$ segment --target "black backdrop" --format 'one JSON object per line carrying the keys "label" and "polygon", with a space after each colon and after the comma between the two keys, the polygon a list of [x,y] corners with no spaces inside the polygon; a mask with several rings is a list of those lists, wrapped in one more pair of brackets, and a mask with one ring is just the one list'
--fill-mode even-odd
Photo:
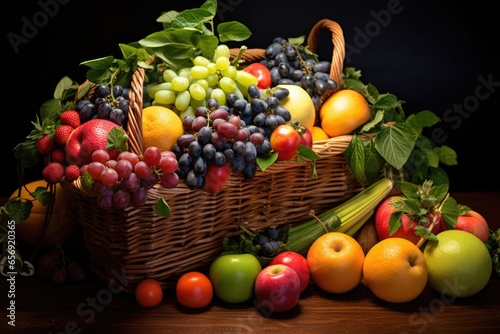
{"label": "black backdrop", "polygon": [[[408,114],[429,109],[444,119],[438,125],[447,138],[441,145],[449,145],[458,153],[458,166],[445,167],[450,179],[450,188],[457,191],[500,190],[493,160],[500,150],[497,129],[500,82],[499,53],[493,48],[498,41],[493,5],[484,0],[463,4],[454,2],[422,0],[346,1],[320,1],[224,0],[219,2],[218,20],[243,22],[253,33],[250,39],[243,43],[249,47],[266,47],[275,36],[294,37],[308,34],[314,23],[323,18],[337,21],[343,28],[347,51],[345,64],[362,70],[363,81],[373,83],[382,93],[391,92],[406,102],[403,107]],[[65,75],[80,83],[85,80],[86,67],[78,65],[83,61],[110,55],[120,57],[118,44],[136,41],[162,28],[155,20],[164,11],[198,7],[205,1],[199,0],[141,2],[133,1],[106,1],[34,0],[29,3],[18,1],[11,4],[11,10],[3,15],[4,42],[3,88],[3,109],[0,114],[2,167],[0,187],[0,196],[8,195],[18,186],[13,147],[24,139],[31,129],[31,124],[41,104],[51,98],[56,84]],[[323,32],[318,52],[323,60],[331,57],[331,34]],[[26,175],[32,180],[40,177],[40,168],[35,168]],[[9,37],[26,38],[14,45]],[[35,24],[35,30],[26,29],[31,24]]]}

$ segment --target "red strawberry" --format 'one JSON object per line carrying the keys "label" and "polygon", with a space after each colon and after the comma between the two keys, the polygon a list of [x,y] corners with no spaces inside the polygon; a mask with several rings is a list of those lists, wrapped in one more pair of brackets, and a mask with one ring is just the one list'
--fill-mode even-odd
{"label": "red strawberry", "polygon": [[80,117],[78,112],[74,110],[69,110],[61,113],[60,117],[60,121],[62,125],[68,125],[74,128],[76,128],[81,125],[81,122]]}
{"label": "red strawberry", "polygon": [[61,147],[65,147],[67,141],[70,135],[74,129],[72,126],[68,125],[60,125],[60,126],[56,128],[54,135],[54,139],[57,144]]}
{"label": "red strawberry", "polygon": [[62,164],[64,164],[66,163],[66,159],[65,150],[62,148],[57,148],[53,150],[51,156],[51,161],[54,162],[58,162]]}
{"label": "red strawberry", "polygon": [[70,165],[66,167],[65,174],[65,178],[70,182],[71,182],[79,178],[80,174],[80,168],[76,165]]}
{"label": "red strawberry", "polygon": [[55,184],[61,181],[62,177],[64,176],[65,170],[64,166],[61,164],[56,162],[52,162],[47,165],[42,171],[42,176],[45,181],[49,183]]}
{"label": "red strawberry", "polygon": [[36,147],[39,154],[44,156],[49,154],[53,151],[56,146],[56,143],[48,136],[50,135],[44,135],[44,136],[36,140]]}

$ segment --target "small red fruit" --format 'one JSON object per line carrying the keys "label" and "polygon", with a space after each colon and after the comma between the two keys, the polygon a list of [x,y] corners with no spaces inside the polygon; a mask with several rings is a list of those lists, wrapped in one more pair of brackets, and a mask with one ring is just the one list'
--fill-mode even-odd
{"label": "small red fruit", "polygon": [[230,176],[231,172],[231,167],[230,163],[226,163],[222,166],[217,166],[209,161],[207,171],[205,175],[205,182],[203,188],[203,190],[211,194],[217,194],[221,192]]}
{"label": "small red fruit", "polygon": [[74,110],[69,110],[61,113],[60,117],[60,121],[62,125],[68,125],[74,128],[76,128],[81,125],[80,117],[78,112]]}
{"label": "small red fruit", "polygon": [[51,161],[53,162],[57,162],[63,164],[67,163],[66,162],[66,159],[65,152],[63,148],[57,148],[53,150],[51,156]]}
{"label": "small red fruit", "polygon": [[54,135],[54,139],[57,145],[61,147],[65,147],[67,141],[74,129],[72,126],[66,125],[60,125],[60,126],[56,128]]}
{"label": "small red fruit", "polygon": [[66,167],[65,172],[65,178],[70,182],[74,181],[78,179],[80,175],[80,167],[79,167],[76,165],[70,165]]}
{"label": "small red fruit", "polygon": [[257,87],[260,89],[266,89],[271,87],[272,81],[270,71],[264,64],[256,62],[249,65],[242,70],[253,75],[257,78],[258,82]]}
{"label": "small red fruit", "polygon": [[50,138],[49,135],[44,135],[44,136],[36,140],[36,147],[39,154],[44,156],[49,154],[55,149],[56,145],[56,144],[53,139]]}
{"label": "small red fruit", "polygon": [[287,124],[283,124],[278,126],[271,134],[270,139],[270,143],[273,151],[279,154],[277,160],[283,161],[285,160],[289,160],[296,156],[301,142],[300,134],[298,132],[292,125]]}
{"label": "small red fruit", "polygon": [[64,175],[65,171],[65,169],[63,165],[59,163],[55,162],[52,162],[47,165],[42,171],[42,176],[45,181],[49,183],[54,184],[59,183]]}

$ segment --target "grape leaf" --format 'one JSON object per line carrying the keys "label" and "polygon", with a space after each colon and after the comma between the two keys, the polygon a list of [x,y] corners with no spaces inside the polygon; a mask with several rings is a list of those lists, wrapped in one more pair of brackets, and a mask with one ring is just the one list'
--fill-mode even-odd
{"label": "grape leaf", "polygon": [[382,157],[392,166],[397,169],[401,169],[408,159],[414,147],[418,136],[409,126],[402,124],[398,124],[384,128],[378,135],[376,143],[375,142],[375,147]]}

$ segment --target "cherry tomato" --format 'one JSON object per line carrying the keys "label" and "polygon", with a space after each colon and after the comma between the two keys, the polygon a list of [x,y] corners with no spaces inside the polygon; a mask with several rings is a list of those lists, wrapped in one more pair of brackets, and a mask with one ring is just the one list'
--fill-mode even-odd
{"label": "cherry tomato", "polygon": [[146,307],[154,307],[160,304],[163,298],[163,290],[161,286],[157,280],[153,279],[145,279],[138,284],[135,291],[135,296],[137,301],[141,306]]}
{"label": "cherry tomato", "polygon": [[291,159],[296,156],[299,147],[301,143],[301,137],[297,130],[291,125],[287,124],[283,124],[278,126],[271,134],[270,139],[270,143],[273,151],[279,154],[277,160],[287,160]]}
{"label": "cherry tomato", "polygon": [[257,87],[260,89],[266,89],[271,87],[271,85],[272,81],[270,72],[268,68],[264,64],[256,62],[251,64],[244,68],[243,67],[243,71],[247,72],[253,75],[257,78],[258,82]]}
{"label": "cherry tomato", "polygon": [[176,297],[179,304],[189,308],[202,308],[209,305],[211,303],[213,296],[213,289],[212,284],[208,277],[202,273],[194,271],[193,272],[189,272],[182,275],[177,282],[176,287]]}

